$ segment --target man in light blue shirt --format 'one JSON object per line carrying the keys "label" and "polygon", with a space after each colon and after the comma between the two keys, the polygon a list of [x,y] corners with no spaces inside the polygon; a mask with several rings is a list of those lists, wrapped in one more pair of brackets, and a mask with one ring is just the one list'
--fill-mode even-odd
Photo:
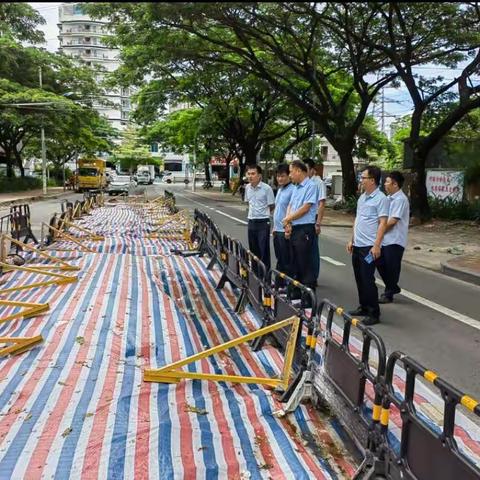
{"label": "man in light blue shirt", "polygon": [[388,217],[389,205],[386,196],[380,191],[379,186],[381,178],[381,172],[379,168],[374,166],[368,166],[363,170],[360,178],[363,192],[357,203],[357,210],[352,239],[347,245],[347,251],[352,254],[352,261],[358,292],[360,306],[348,313],[354,316],[365,316],[362,322],[366,325],[372,325],[379,323],[380,311],[378,300],[378,290],[375,283],[375,262],[381,257],[381,247]]}
{"label": "man in light blue shirt", "polygon": [[275,199],[272,188],[262,181],[262,169],[259,165],[247,166],[247,177],[250,183],[246,186],[245,193],[245,201],[249,203],[248,216],[248,234],[249,250],[261,260],[269,271],[271,266],[270,253],[270,213],[274,207]]}
{"label": "man in light blue shirt", "polygon": [[[288,206],[290,202],[294,187],[290,180],[289,173],[289,168],[287,164],[279,164],[276,170],[276,178],[279,188],[276,195],[275,202],[275,208],[273,218],[273,242],[275,254],[277,261],[276,269],[292,277],[291,258],[291,250],[290,239],[285,238],[285,230],[282,221],[286,215]],[[277,286],[281,286],[279,283],[281,279],[277,278]]]}
{"label": "man in light blue shirt", "polygon": [[307,166],[302,162],[297,160],[290,163],[290,177],[295,184],[286,215],[282,222],[285,228],[286,236],[291,238],[292,254],[292,264],[295,269],[295,277],[299,282],[315,291],[316,283],[314,264],[315,220],[317,211],[318,199],[318,190],[316,185],[308,177],[308,171]]}
{"label": "man in light blue shirt", "polygon": [[313,159],[308,158],[303,162],[307,165],[309,178],[317,185],[318,191],[318,206],[315,225],[316,239],[314,249],[314,267],[317,280],[320,272],[320,254],[318,242],[318,239],[321,232],[321,224],[323,219],[326,201],[326,187],[324,182],[321,177],[317,174],[316,165]]}
{"label": "man in light blue shirt", "polygon": [[388,199],[390,203],[388,219],[382,245],[382,254],[377,266],[380,275],[385,284],[385,290],[379,299],[379,303],[392,303],[394,295],[400,293],[401,289],[398,285],[401,269],[401,263],[407,242],[410,214],[410,208],[408,198],[402,190],[404,182],[404,178],[401,172],[393,171],[387,175],[384,184],[386,192],[389,194]]}

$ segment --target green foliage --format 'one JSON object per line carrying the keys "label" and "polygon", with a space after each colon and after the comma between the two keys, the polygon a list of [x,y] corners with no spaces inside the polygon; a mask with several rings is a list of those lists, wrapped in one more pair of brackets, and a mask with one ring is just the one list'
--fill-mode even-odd
{"label": "green foliage", "polygon": [[44,33],[37,29],[39,25],[44,25],[46,22],[39,12],[27,3],[17,2],[6,2],[0,4],[0,37],[9,37],[18,41],[37,43],[44,42]]}
{"label": "green foliage", "polygon": [[131,172],[135,171],[138,165],[151,163],[152,156],[150,152],[149,147],[142,139],[137,128],[130,127],[123,132],[123,138],[122,143],[113,150],[113,161],[120,164],[121,170]]}
{"label": "green foliage", "polygon": [[429,197],[429,204],[432,212],[432,216],[436,218],[448,220],[470,220],[480,222],[480,199],[473,202],[461,201],[460,203],[449,198],[443,199]]}
{"label": "green foliage", "polygon": [[3,193],[9,193],[29,190],[40,189],[42,188],[42,179],[34,177],[17,177],[9,178],[4,176],[0,176],[0,191]]}
{"label": "green foliage", "polygon": [[352,214],[356,213],[357,202],[358,200],[356,196],[351,196],[339,202],[337,202],[333,205],[333,209],[336,210],[342,210]]}

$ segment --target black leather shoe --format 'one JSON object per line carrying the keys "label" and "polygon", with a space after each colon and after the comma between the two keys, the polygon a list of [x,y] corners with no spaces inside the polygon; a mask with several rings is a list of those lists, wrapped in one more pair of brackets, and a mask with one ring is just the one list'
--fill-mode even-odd
{"label": "black leather shoe", "polygon": [[374,325],[380,323],[379,317],[367,316],[362,320],[363,325],[368,326]]}
{"label": "black leather shoe", "polygon": [[357,309],[348,311],[348,314],[352,316],[364,316],[368,315],[368,312],[361,307],[357,307]]}
{"label": "black leather shoe", "polygon": [[380,304],[385,304],[392,303],[393,301],[393,297],[386,296],[385,294],[382,294],[379,299],[378,302]]}

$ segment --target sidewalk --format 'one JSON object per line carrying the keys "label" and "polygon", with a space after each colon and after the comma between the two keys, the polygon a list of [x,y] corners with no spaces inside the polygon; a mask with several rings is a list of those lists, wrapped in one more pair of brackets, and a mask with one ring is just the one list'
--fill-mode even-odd
{"label": "sidewalk", "polygon": [[74,191],[70,190],[63,191],[63,187],[48,187],[48,192],[45,196],[42,189],[7,193],[0,193],[0,207],[7,207],[14,204],[27,203],[33,201],[45,199],[50,198],[55,198],[61,195],[66,194],[72,193]]}
{"label": "sidewalk", "polygon": [[[409,232],[409,240],[403,261],[456,277],[468,282],[480,285],[480,225],[466,221],[453,221],[433,220],[422,225],[411,226]],[[327,207],[325,213],[322,234],[346,243],[350,238],[354,219],[353,215]],[[223,203],[242,203],[239,194],[223,193],[216,191],[211,191],[200,190],[193,194]]]}

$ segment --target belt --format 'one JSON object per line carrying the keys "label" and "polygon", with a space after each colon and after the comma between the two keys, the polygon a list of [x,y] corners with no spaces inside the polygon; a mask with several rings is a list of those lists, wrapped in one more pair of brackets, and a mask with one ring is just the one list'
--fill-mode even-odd
{"label": "belt", "polygon": [[248,222],[255,223],[262,223],[270,221],[270,218],[264,218],[262,219],[248,219]]}
{"label": "belt", "polygon": [[315,224],[313,223],[310,223],[306,224],[302,224],[292,225],[292,230],[298,230],[306,227],[310,228],[315,227]]}

